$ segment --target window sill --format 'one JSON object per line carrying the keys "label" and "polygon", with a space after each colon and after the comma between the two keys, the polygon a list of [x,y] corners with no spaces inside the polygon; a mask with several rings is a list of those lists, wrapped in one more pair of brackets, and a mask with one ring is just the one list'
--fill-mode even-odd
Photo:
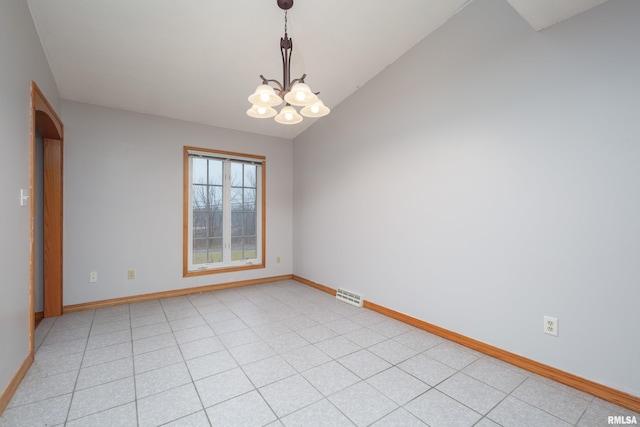
{"label": "window sill", "polygon": [[208,275],[214,274],[234,272],[248,270],[258,269],[265,268],[265,262],[258,264],[243,265],[224,267],[218,268],[206,269],[190,270],[184,269],[183,273],[183,277],[188,277]]}

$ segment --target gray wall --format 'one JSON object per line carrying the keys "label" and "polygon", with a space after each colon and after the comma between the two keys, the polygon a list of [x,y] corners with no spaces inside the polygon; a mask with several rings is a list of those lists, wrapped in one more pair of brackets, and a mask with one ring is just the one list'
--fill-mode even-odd
{"label": "gray wall", "polygon": [[[640,190],[640,50],[639,1],[614,0],[536,34],[504,0],[481,0],[472,3],[294,141],[294,273],[322,284],[363,292],[365,299],[501,348],[612,387],[640,396],[640,342],[637,338],[640,321]],[[559,338],[543,334],[543,315],[559,317]]]}
{"label": "gray wall", "polygon": [[[62,116],[65,123],[64,188],[64,305],[242,280],[292,274],[292,141],[227,130],[175,120],[99,107],[64,100],[62,104]],[[266,156],[266,205],[267,267],[263,269],[182,278],[183,170],[183,149],[185,145]],[[90,271],[98,271],[98,283],[89,283]],[[127,269],[136,269],[136,279],[127,280]],[[281,263],[275,263],[279,255]]]}
{"label": "gray wall", "polygon": [[29,207],[19,207],[19,193],[21,188],[28,189],[30,184],[29,153],[30,123],[30,86],[32,79],[36,82],[56,110],[59,106],[59,95],[38,38],[26,1],[22,0],[2,0],[0,4],[0,193],[2,199],[0,206],[0,264],[2,297],[0,301],[0,342],[2,346],[0,353],[0,390],[4,390],[28,354],[29,350],[29,321],[31,314],[29,310],[29,278],[30,240]]}

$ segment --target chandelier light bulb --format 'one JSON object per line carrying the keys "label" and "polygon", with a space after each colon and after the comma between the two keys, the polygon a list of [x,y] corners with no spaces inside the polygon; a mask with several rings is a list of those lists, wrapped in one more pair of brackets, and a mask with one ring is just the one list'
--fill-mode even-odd
{"label": "chandelier light bulb", "polygon": [[318,97],[311,90],[309,86],[303,83],[296,83],[291,87],[290,91],[286,94],[284,99],[288,103],[292,105],[301,106],[305,106],[310,105],[318,101]]}
{"label": "chandelier light bulb", "polygon": [[302,121],[304,119],[297,112],[294,107],[288,105],[283,107],[279,114],[275,118],[276,122],[283,124],[296,124]]}
{"label": "chandelier light bulb", "polygon": [[255,105],[255,104],[247,111],[247,115],[254,118],[268,118],[273,117],[277,114],[276,110],[269,106]]}
{"label": "chandelier light bulb", "polygon": [[319,100],[312,105],[304,107],[300,110],[300,114],[306,117],[322,117],[330,113],[330,109],[325,106],[321,100]]}
{"label": "chandelier light bulb", "polygon": [[249,102],[255,105],[261,105],[259,106],[269,107],[276,106],[282,103],[282,99],[276,94],[274,89],[268,85],[264,84],[259,86],[258,86],[254,93],[248,98]]}

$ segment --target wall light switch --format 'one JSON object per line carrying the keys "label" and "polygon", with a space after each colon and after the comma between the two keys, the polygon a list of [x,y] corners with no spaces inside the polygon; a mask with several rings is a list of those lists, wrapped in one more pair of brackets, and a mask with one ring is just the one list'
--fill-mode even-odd
{"label": "wall light switch", "polygon": [[20,189],[20,206],[27,206],[28,204],[29,195],[29,191],[26,189]]}

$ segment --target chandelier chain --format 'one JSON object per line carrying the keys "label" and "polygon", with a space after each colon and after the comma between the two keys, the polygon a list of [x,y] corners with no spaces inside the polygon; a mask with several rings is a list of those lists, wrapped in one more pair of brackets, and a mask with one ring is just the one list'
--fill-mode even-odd
{"label": "chandelier chain", "polygon": [[287,33],[287,12],[289,11],[285,10],[284,27],[284,31],[286,35]]}

